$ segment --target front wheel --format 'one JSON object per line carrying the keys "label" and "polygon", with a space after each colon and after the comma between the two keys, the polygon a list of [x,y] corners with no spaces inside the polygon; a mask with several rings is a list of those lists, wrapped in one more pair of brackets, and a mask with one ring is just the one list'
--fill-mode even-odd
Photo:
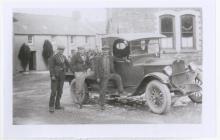
{"label": "front wheel", "polygon": [[158,114],[162,114],[168,112],[170,108],[171,104],[171,96],[169,88],[164,84],[157,80],[152,80],[147,84],[145,93],[146,101],[148,105],[152,112]]}
{"label": "front wheel", "polygon": [[[191,100],[192,102],[197,103],[202,103],[202,91],[197,91],[199,92],[195,92],[191,94],[188,96]],[[202,79],[202,74],[203,73],[199,72],[196,77],[195,80],[195,84],[200,85],[198,86],[202,87],[202,82],[203,84]]]}
{"label": "front wheel", "polygon": [[195,92],[193,93],[188,96],[191,100],[192,102],[197,103],[202,103],[202,92]]}
{"label": "front wheel", "polygon": [[89,95],[87,85],[88,84],[84,83],[83,88],[81,91],[82,92],[77,92],[76,82],[75,78],[74,81],[73,79],[70,85],[70,92],[73,102],[79,104],[84,104],[88,101],[89,97]]}

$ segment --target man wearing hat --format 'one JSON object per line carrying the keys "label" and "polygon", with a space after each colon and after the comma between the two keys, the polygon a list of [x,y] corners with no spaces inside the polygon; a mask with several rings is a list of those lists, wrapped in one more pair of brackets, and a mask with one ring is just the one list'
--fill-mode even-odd
{"label": "man wearing hat", "polygon": [[[73,68],[75,73],[74,72],[76,84],[75,91],[76,91],[78,95],[79,94],[82,92],[84,85],[85,78],[88,76],[93,75],[93,73],[90,68],[90,64],[89,57],[86,55],[85,50],[83,46],[79,46],[78,48],[78,52],[74,55],[72,56],[71,61],[70,63]],[[79,102],[76,104],[78,104],[80,108],[82,108],[82,104],[81,101],[77,101]]]}
{"label": "man wearing hat", "polygon": [[62,95],[64,82],[65,78],[65,72],[67,67],[69,67],[73,73],[73,69],[71,68],[69,63],[67,59],[63,54],[65,47],[61,45],[58,45],[57,49],[57,53],[50,58],[49,61],[49,66],[51,81],[51,93],[49,103],[49,110],[50,112],[54,112],[55,109],[64,109],[60,104],[60,100]]}
{"label": "man wearing hat", "polygon": [[85,52],[84,48],[80,46],[79,48],[78,46],[78,51],[72,56],[71,61],[71,65],[74,69],[75,72],[81,72],[86,71],[88,67],[87,66],[86,64],[88,63],[87,60],[88,62],[87,58],[88,59],[85,54]]}
{"label": "man wearing hat", "polygon": [[105,96],[105,95],[108,91],[107,87],[108,85],[109,80],[113,80],[116,84],[117,85],[118,93],[121,94],[124,92],[121,76],[119,74],[115,73],[114,64],[114,59],[110,54],[110,50],[109,46],[105,45],[104,45],[102,49],[102,55],[96,56],[95,55],[94,60],[93,69],[95,73],[95,77],[97,78],[97,82],[99,82],[100,86],[100,95],[99,102],[102,110],[104,110]]}

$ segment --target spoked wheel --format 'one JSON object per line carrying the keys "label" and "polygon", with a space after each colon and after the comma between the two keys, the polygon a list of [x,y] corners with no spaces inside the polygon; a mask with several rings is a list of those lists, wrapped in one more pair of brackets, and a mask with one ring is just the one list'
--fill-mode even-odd
{"label": "spoked wheel", "polygon": [[88,89],[86,84],[85,82],[83,88],[81,92],[77,92],[76,83],[75,79],[73,80],[72,81],[70,87],[70,91],[73,102],[79,104],[84,104],[88,101],[89,97]]}
{"label": "spoked wheel", "polygon": [[159,114],[165,113],[169,111],[171,104],[171,95],[168,87],[164,84],[157,80],[152,80],[152,81],[148,83],[146,89],[145,94],[147,103],[152,112]]}
{"label": "spoked wheel", "polygon": [[[197,103],[202,103],[202,91],[197,91],[199,92],[195,92],[191,94],[188,96],[191,100],[192,102]],[[196,78],[195,80],[195,84],[200,85],[198,86],[202,86],[202,73],[199,73]]]}

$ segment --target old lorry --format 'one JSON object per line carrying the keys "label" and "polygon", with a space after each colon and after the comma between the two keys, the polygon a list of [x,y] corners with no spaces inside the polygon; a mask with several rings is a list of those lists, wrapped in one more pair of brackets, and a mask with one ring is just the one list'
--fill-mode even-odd
{"label": "old lorry", "polygon": [[[202,72],[194,63],[190,63],[186,64],[184,60],[183,60],[178,56],[170,58],[163,57],[161,49],[161,39],[166,36],[160,34],[142,33],[134,33],[132,34],[114,34],[106,35],[102,37],[102,45],[106,45],[110,46],[110,50],[112,53],[113,57],[117,57],[116,61],[114,61],[114,67],[116,72],[121,76],[124,88],[128,93],[127,98],[131,98],[133,97],[140,96],[144,97],[144,102],[150,109],[153,113],[162,114],[169,111],[171,104],[171,98],[176,97],[188,96],[193,102],[198,103],[202,103]],[[74,102],[78,102],[85,103],[89,99],[89,95],[92,91],[99,90],[97,81],[92,77],[86,77],[84,85],[84,90],[79,95],[75,91],[75,84],[74,75],[70,74],[67,74],[66,77],[71,83],[71,93],[74,99]],[[109,83],[109,88],[115,88],[111,81]],[[115,99],[120,99],[120,96],[114,96]]]}

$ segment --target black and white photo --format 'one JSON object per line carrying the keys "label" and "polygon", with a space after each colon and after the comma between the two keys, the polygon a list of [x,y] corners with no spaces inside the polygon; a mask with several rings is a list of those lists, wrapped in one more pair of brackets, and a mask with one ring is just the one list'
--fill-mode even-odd
{"label": "black and white photo", "polygon": [[[73,9],[68,11],[69,13],[58,12],[55,15],[53,10],[35,9],[31,12],[24,9],[19,9],[13,13],[13,115],[13,124],[92,124],[116,124],[181,123],[201,123],[202,103],[202,54],[203,49],[202,40],[202,9],[198,8],[104,8],[102,9]],[[59,117],[64,115],[66,119]]]}
{"label": "black and white photo", "polygon": [[5,5],[3,17],[3,43],[4,47],[2,55],[3,60],[2,67],[3,73],[2,77],[3,81],[3,127],[5,136],[9,138],[31,138],[35,137],[78,138],[108,138],[117,137],[121,138],[132,137],[136,138],[155,137],[200,137],[213,136],[215,132],[215,60],[215,34],[213,2],[198,2],[198,0],[184,1],[177,2],[173,0],[159,1],[113,2],[89,2],[55,3],[50,5],[46,3],[36,4]]}

